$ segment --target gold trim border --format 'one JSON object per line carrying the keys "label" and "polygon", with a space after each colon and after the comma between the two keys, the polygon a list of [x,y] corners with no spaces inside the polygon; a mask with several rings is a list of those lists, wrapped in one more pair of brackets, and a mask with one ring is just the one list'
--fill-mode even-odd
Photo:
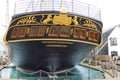
{"label": "gold trim border", "polygon": [[[11,21],[9,26],[15,21],[21,18],[23,18],[27,16],[33,16],[46,15],[50,15],[48,14],[54,15],[58,15],[63,13],[58,13],[60,14],[56,13],[48,13],[44,14],[40,13],[42,14],[34,13],[36,14],[29,14],[16,18]],[[66,14],[69,15],[74,16],[78,16],[79,18],[88,19],[97,24],[98,26],[99,24],[99,27],[103,28],[101,24],[96,21],[96,20],[92,18],[86,17],[80,15],[70,14]],[[36,25],[42,24],[40,23]],[[23,25],[22,23],[20,26]],[[17,26],[19,25],[14,25]],[[101,21],[100,20],[100,22],[101,22]],[[48,24],[47,23],[47,25],[48,25]]]}
{"label": "gold trim border", "polygon": [[71,42],[69,41],[74,42],[79,42],[83,43],[90,44],[98,46],[101,46],[102,44],[102,39],[100,44],[99,44],[86,41],[79,40],[67,39],[61,39],[49,38],[50,39],[46,38],[42,38],[40,39],[28,39],[16,40],[10,40],[6,41],[6,43],[13,42],[18,42],[31,41],[55,41],[53,40],[60,41],[67,41]]}

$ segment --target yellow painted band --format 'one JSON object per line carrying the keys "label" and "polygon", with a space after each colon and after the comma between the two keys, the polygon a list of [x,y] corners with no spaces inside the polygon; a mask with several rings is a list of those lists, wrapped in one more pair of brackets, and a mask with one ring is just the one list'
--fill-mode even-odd
{"label": "yellow painted band", "polygon": [[41,41],[46,40],[51,41],[52,40],[61,41],[65,41],[78,42],[89,44],[96,45],[96,46],[100,46],[101,44],[102,43],[99,44],[86,41],[79,40],[67,39],[61,39],[49,38],[50,39],[46,38],[42,38],[38,39],[28,39],[16,40],[12,40],[6,41],[7,43],[12,42],[17,42],[30,41]]}

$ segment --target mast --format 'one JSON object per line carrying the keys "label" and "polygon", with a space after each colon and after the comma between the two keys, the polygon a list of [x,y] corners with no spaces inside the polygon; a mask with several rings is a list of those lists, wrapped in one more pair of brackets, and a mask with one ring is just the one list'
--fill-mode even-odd
{"label": "mast", "polygon": [[8,26],[9,22],[9,0],[7,0],[6,5],[6,26]]}

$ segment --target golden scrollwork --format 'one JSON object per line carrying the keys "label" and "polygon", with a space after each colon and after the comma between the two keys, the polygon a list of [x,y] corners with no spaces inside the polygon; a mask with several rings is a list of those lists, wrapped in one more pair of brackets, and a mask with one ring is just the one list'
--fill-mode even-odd
{"label": "golden scrollwork", "polygon": [[72,18],[71,17],[67,17],[69,16],[65,14],[60,14],[56,16],[54,16],[53,20],[53,24],[57,24],[69,26],[72,22]]}
{"label": "golden scrollwork", "polygon": [[30,30],[30,28],[27,28],[27,34],[29,34]]}
{"label": "golden scrollwork", "polygon": [[94,25],[96,24],[91,21],[92,20],[86,19],[84,22],[83,26],[86,26],[93,29],[97,29],[96,25]]}
{"label": "golden scrollwork", "polygon": [[47,35],[48,33],[50,28],[48,27],[47,26],[46,33]]}
{"label": "golden scrollwork", "polygon": [[74,29],[72,27],[71,32],[71,36],[73,33]]}
{"label": "golden scrollwork", "polygon": [[34,16],[30,15],[31,16],[27,16],[19,20],[18,19],[17,25],[22,24],[26,24],[37,23],[36,18]]}
{"label": "golden scrollwork", "polygon": [[78,25],[77,16],[73,16],[75,17],[71,20],[73,21],[74,25]]}
{"label": "golden scrollwork", "polygon": [[44,21],[43,19],[43,24],[48,24],[48,22],[52,22],[53,18],[52,20],[52,15],[50,14],[49,13],[47,17]]}

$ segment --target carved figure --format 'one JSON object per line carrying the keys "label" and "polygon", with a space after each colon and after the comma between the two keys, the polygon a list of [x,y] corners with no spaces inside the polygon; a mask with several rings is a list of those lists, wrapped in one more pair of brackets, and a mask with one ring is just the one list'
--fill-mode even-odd
{"label": "carved figure", "polygon": [[72,20],[74,24],[74,25],[78,25],[77,16],[74,16],[73,20]]}
{"label": "carved figure", "polygon": [[51,21],[52,21],[52,15],[50,13],[44,21],[43,19],[43,23],[46,24]]}
{"label": "carved figure", "polygon": [[85,20],[84,24],[83,25],[93,29],[97,29],[95,24],[90,20]]}

